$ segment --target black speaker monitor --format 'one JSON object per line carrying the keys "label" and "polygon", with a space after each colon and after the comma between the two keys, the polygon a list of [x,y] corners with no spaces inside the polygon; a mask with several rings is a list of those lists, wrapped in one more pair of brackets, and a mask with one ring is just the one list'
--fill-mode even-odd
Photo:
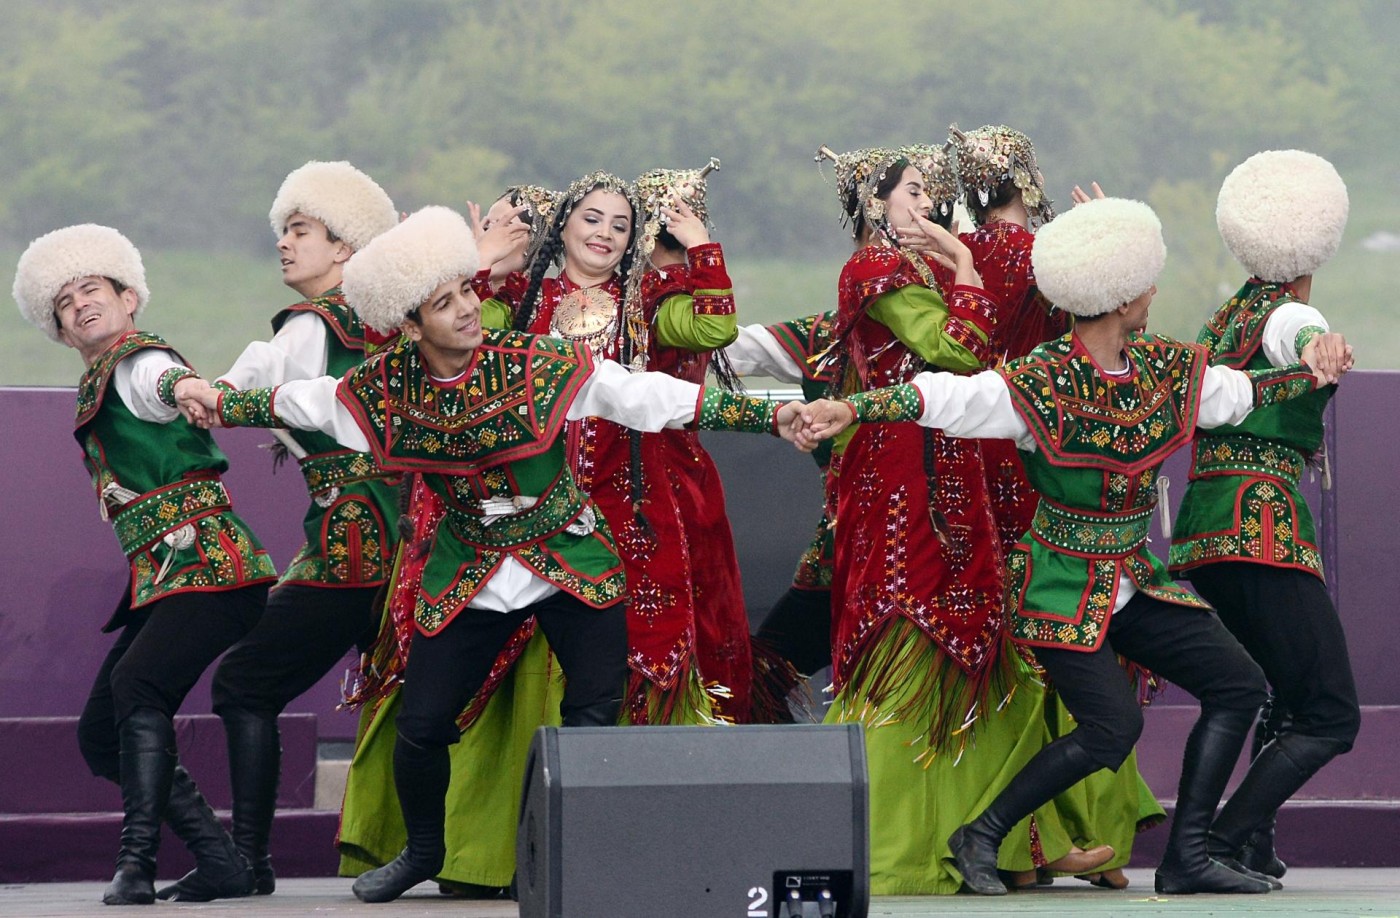
{"label": "black speaker monitor", "polygon": [[868,783],[862,729],[855,724],[714,727],[540,728],[528,758],[517,840],[517,881],[521,918],[647,918],[664,915],[691,918],[866,918],[869,902]]}

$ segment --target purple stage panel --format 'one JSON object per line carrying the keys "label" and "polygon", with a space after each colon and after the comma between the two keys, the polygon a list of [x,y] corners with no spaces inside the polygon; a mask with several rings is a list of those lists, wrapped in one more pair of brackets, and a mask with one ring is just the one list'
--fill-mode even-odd
{"label": "purple stage panel", "polygon": [[[0,718],[0,776],[0,814],[25,814],[67,812],[121,812],[120,791],[114,782],[92,776],[78,751],[76,717],[29,718]],[[228,809],[231,805],[226,738],[221,721],[213,715],[176,717],[176,739],[181,761],[214,809]],[[278,791],[278,808],[310,808],[314,806],[317,757],[316,716],[299,713],[278,718],[283,750]]]}
{"label": "purple stage panel", "polygon": [[[116,636],[98,632],[121,596],[126,580],[126,564],[110,525],[99,518],[97,501],[72,432],[75,391],[61,388],[0,388],[0,428],[10,432],[0,443],[0,541],[0,573],[7,591],[0,603],[0,717],[77,715],[82,709],[93,678]],[[303,480],[293,465],[272,474],[270,453],[258,446],[271,440],[264,430],[219,430],[215,436],[232,464],[224,479],[236,508],[281,566],[288,562],[302,541],[301,521],[308,500]],[[356,715],[335,710],[343,666],[339,666],[287,708],[288,712],[318,714],[321,738],[344,740],[355,736]],[[207,672],[180,710],[185,714],[210,713]]]}

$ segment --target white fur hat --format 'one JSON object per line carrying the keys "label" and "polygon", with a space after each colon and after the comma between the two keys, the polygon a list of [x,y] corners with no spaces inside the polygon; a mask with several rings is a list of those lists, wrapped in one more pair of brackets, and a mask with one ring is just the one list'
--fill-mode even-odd
{"label": "white fur hat", "polygon": [[136,292],[138,299],[137,316],[150,298],[140,251],[116,229],[95,224],[81,224],[55,230],[32,241],[19,259],[13,287],[13,295],[23,316],[54,340],[60,340],[54,312],[54,301],[63,286],[80,277],[101,276],[113,279]]}
{"label": "white fur hat", "polygon": [[378,235],[398,223],[398,214],[389,196],[375,181],[348,162],[327,162],[311,161],[291,172],[282,183],[269,213],[269,219],[274,233],[280,237],[289,218],[299,212],[321,221],[329,231],[358,252]]}
{"label": "white fur hat", "polygon": [[1153,285],[1165,262],[1166,250],[1158,217],[1148,205],[1134,200],[1107,197],[1076,206],[1039,230],[1031,253],[1038,289],[1056,306],[1083,318],[1101,315],[1142,295]]}
{"label": "white fur hat", "polygon": [[401,327],[407,314],[422,305],[439,285],[456,277],[475,275],[479,261],[474,235],[462,216],[447,207],[429,206],[421,209],[374,239],[345,264],[342,288],[346,299],[365,323],[385,334]]}
{"label": "white fur hat", "polygon": [[1231,254],[1255,276],[1267,281],[1283,282],[1314,273],[1336,254],[1348,219],[1349,203],[1346,185],[1330,162],[1312,153],[1296,150],[1279,150],[1256,153],[1237,166],[1224,180],[1217,199],[1216,218],[1219,232]]}

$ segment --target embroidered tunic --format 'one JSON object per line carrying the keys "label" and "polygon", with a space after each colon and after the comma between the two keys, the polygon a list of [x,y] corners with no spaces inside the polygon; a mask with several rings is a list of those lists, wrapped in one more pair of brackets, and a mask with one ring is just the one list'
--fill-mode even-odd
{"label": "embroidered tunic", "polygon": [[[315,431],[297,431],[291,435],[306,455],[296,457],[312,499],[302,522],[306,540],[278,582],[333,587],[379,586],[387,581],[397,543],[398,478],[377,467],[371,455],[344,449],[330,437]],[[339,377],[394,339],[368,329],[348,305],[337,286],[318,297],[289,306],[273,317],[274,338],[269,342],[253,342],[218,383],[235,388],[263,387],[326,375]]]}
{"label": "embroidered tunic", "polygon": [[1166,602],[1204,606],[1201,600],[1176,585],[1146,547],[1148,523],[1156,502],[1156,475],[1169,454],[1190,439],[1196,427],[1213,428],[1241,422],[1255,406],[1264,407],[1314,392],[1314,377],[1301,366],[1245,372],[1209,365],[1205,348],[1153,335],[1134,340],[1126,351],[1129,372],[1118,378],[1101,371],[1073,332],[997,369],[964,379],[945,374],[920,374],[912,385],[851,398],[860,421],[917,419],[920,425],[942,429],[951,436],[1010,438],[1023,450],[1028,475],[1042,496],[1031,529],[1008,560],[1007,604],[1013,639],[1022,644],[1092,651],[1103,643],[1112,615],[1140,590]]}
{"label": "embroidered tunic", "polygon": [[[988,365],[994,367],[1029,353],[1036,345],[1061,337],[1070,328],[1069,314],[1055,309],[1037,289],[1032,264],[1034,234],[1020,225],[996,220],[960,237],[972,252],[974,263],[986,289],[997,304],[997,318],[989,344],[991,356]],[[1038,500],[1014,444],[1006,440],[984,440],[980,445],[987,474],[988,489],[1003,551],[1007,555],[1030,527]]]}
{"label": "embroidered tunic", "polygon": [[[175,410],[174,383],[194,373],[161,337],[135,330],[123,336],[93,362],[79,382],[75,436],[82,449],[104,519],[110,518],[130,565],[129,609],[135,609],[176,593],[233,589],[275,579],[275,566],[250,529],[234,513],[220,477],[229,463],[208,432],[188,425]],[[120,609],[102,629],[109,632],[126,624],[127,608]]]}
{"label": "embroidered tunic", "polygon": [[292,426],[326,432],[347,448],[371,452],[380,466],[394,472],[417,472],[443,506],[444,522],[437,528],[413,602],[415,626],[423,634],[434,634],[465,607],[512,612],[562,589],[597,608],[613,604],[623,596],[622,574],[609,531],[567,469],[561,435],[565,421],[597,412],[650,430],[693,422],[716,429],[771,430],[774,409],[769,403],[708,391],[656,374],[632,376],[615,363],[596,364],[587,349],[547,337],[489,330],[462,378],[437,382],[428,375],[415,345],[404,340],[368,360],[339,381],[331,377],[291,382],[277,388],[223,393],[219,412],[224,423],[245,426]]}
{"label": "embroidered tunic", "polygon": [[[590,494],[611,526],[626,573],[629,599],[629,666],[641,678],[630,693],[628,712],[635,723],[653,719],[643,696],[643,683],[650,683],[666,694],[684,687],[696,658],[701,679],[713,690],[724,717],[748,720],[752,666],[739,574],[717,471],[693,431],[675,430],[641,434],[642,524],[632,506],[631,432],[613,422],[592,417],[567,426],[568,459],[580,488]],[[712,351],[734,340],[737,325],[732,290],[720,246],[712,243],[689,248],[686,263],[647,273],[642,282],[642,317],[648,325],[646,368],[698,384],[703,381]],[[598,358],[621,360],[618,308],[622,293],[616,278],[590,292],[563,274],[545,280],[530,331],[584,340]],[[483,323],[505,322],[521,302],[527,285],[524,275],[514,274],[483,308]]]}
{"label": "embroidered tunic", "polygon": [[[1172,573],[1181,576],[1200,565],[1223,561],[1240,561],[1303,570],[1322,578],[1323,568],[1311,512],[1298,487],[1305,466],[1323,444],[1323,414],[1336,386],[1328,386],[1311,394],[1255,412],[1240,424],[1220,427],[1198,437],[1193,446],[1189,484],[1175,524],[1169,559]],[[1287,285],[1252,279],[1204,325],[1197,341],[1208,348],[1212,363],[1238,369],[1263,369],[1294,362],[1312,336],[1327,331],[1327,323],[1315,309],[1297,300]]]}
{"label": "embroidered tunic", "polygon": [[[967,676],[980,678],[993,655],[999,634],[1003,573],[978,445],[912,426],[859,426],[840,452],[835,488],[837,497],[833,592],[843,598],[833,609],[833,683],[839,691],[851,678],[858,660],[881,631],[900,617],[910,620]],[[994,305],[980,288],[955,286],[946,303],[933,277],[932,262],[887,247],[869,246],[853,255],[840,276],[836,351],[847,361],[842,390],[851,393],[906,382],[928,366],[959,372],[978,369],[986,356]],[[951,535],[944,545],[932,517],[945,518]]]}

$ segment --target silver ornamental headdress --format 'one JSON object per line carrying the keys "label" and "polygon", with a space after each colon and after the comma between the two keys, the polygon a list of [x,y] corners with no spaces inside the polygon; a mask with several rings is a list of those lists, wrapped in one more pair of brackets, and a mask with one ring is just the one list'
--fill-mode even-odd
{"label": "silver ornamental headdress", "polygon": [[656,239],[664,225],[661,210],[670,205],[673,198],[680,197],[704,223],[709,224],[706,196],[706,176],[711,172],[720,170],[720,161],[712,156],[702,169],[660,169],[649,171],[638,178],[635,183],[638,202],[640,206],[639,219],[642,223],[639,241],[639,258],[649,258],[654,248]]}
{"label": "silver ornamental headdress", "polygon": [[[888,148],[866,148],[839,155],[823,144],[813,157],[819,168],[824,159],[834,162],[837,194],[844,212],[844,221],[848,222],[855,238],[858,215],[863,215],[865,219],[888,237],[893,238],[884,201],[875,197],[875,191],[892,166],[904,158],[901,151]],[[855,208],[850,209],[854,198]]]}
{"label": "silver ornamental headdress", "polygon": [[931,199],[936,212],[945,216],[950,214],[961,192],[961,186],[950,142],[940,146],[928,144],[912,144],[901,148],[899,152],[923,174],[927,192]]}
{"label": "silver ornamental headdress", "polygon": [[[568,219],[573,209],[588,193],[599,188],[619,194],[627,199],[635,212],[637,208],[635,191],[632,185],[615,175],[598,169],[581,177],[570,184],[556,199],[554,210],[546,221],[542,232],[533,233],[527,256],[527,265],[533,264],[545,240],[550,234],[549,230],[556,224],[562,226]],[[554,255],[555,264],[562,264],[563,253],[562,248]]]}
{"label": "silver ornamental headdress", "polygon": [[[982,206],[986,206],[992,194],[1006,180],[1011,180],[1022,193],[1022,199],[1029,213],[1032,231],[1056,217],[1053,204],[1045,194],[1043,177],[1038,167],[1034,147],[1027,135],[1008,127],[988,125],[963,133],[955,123],[949,126],[950,141],[956,152],[957,171],[965,193],[970,196],[975,195]],[[974,222],[979,222],[975,210],[968,208]]]}
{"label": "silver ornamental headdress", "polygon": [[541,186],[528,184],[508,186],[504,195],[513,206],[525,205],[525,215],[530,217],[530,229],[529,245],[533,245],[548,229],[555,215],[561,197],[561,193]]}

